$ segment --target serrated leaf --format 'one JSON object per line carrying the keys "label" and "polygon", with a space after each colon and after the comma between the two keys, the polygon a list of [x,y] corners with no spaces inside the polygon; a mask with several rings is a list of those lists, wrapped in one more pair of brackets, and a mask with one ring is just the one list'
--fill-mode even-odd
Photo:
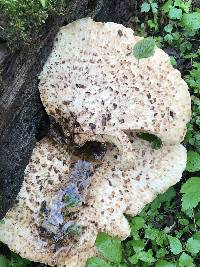
{"label": "serrated leaf", "polygon": [[107,263],[102,259],[95,257],[91,257],[93,258],[90,258],[87,260],[86,267],[111,267],[111,265]]}
{"label": "serrated leaf", "polygon": [[193,237],[194,239],[199,240],[200,240],[200,231],[199,231],[197,232],[193,235]]}
{"label": "serrated leaf", "polygon": [[198,12],[192,12],[194,13],[184,14],[183,15],[183,16],[181,20],[182,26],[191,30],[196,30],[200,29],[200,13]]}
{"label": "serrated leaf", "polygon": [[187,163],[186,170],[190,172],[195,172],[200,170],[200,154],[194,151],[188,151],[187,158]]}
{"label": "serrated leaf", "polygon": [[153,254],[152,250],[148,250],[147,252],[143,251],[142,251],[138,253],[137,254],[138,259],[146,263],[154,263],[156,261],[154,257],[153,258]]}
{"label": "serrated leaf", "polygon": [[200,185],[200,177],[191,177],[181,188],[181,193],[183,193],[182,200],[182,207],[183,211],[185,211],[189,209],[195,208],[198,204],[200,201],[200,195],[199,191]]}
{"label": "serrated leaf", "polygon": [[193,264],[193,260],[191,256],[190,256],[184,252],[183,252],[179,259],[179,267],[194,267],[195,265]]}
{"label": "serrated leaf", "polygon": [[162,10],[164,13],[168,13],[169,12],[171,7],[172,7],[172,0],[169,0],[165,2],[162,7]]}
{"label": "serrated leaf", "polygon": [[156,257],[158,258],[162,258],[166,256],[164,255],[168,254],[168,252],[165,248],[161,248],[156,251]]}
{"label": "serrated leaf", "polygon": [[174,7],[172,7],[171,9],[170,7],[169,14],[169,18],[172,19],[181,19],[182,15],[182,10]]}
{"label": "serrated leaf", "polygon": [[177,266],[173,263],[165,260],[159,260],[158,262],[157,260],[155,267],[175,267]]}
{"label": "serrated leaf", "polygon": [[5,256],[1,255],[0,256],[0,266],[3,267],[9,267],[9,262],[7,258]]}
{"label": "serrated leaf", "polygon": [[128,258],[128,261],[129,259],[130,263],[135,264],[137,264],[139,260],[138,257],[137,253],[136,255],[135,253],[134,255]]}
{"label": "serrated leaf", "polygon": [[143,250],[145,246],[144,240],[132,240],[131,243],[131,245],[136,253]]}
{"label": "serrated leaf", "polygon": [[188,239],[186,245],[186,250],[191,253],[193,254],[197,254],[200,250],[200,240],[197,240],[192,237]]}
{"label": "serrated leaf", "polygon": [[170,24],[169,24],[165,26],[164,29],[166,32],[171,33],[173,29],[173,26]]}
{"label": "serrated leaf", "polygon": [[180,0],[175,0],[174,2],[174,6],[180,7],[181,8],[187,13],[188,13],[191,5],[192,0],[184,0],[186,1]]}
{"label": "serrated leaf", "polygon": [[99,252],[107,259],[114,263],[120,263],[122,258],[121,242],[118,238],[114,237],[110,237],[108,234],[104,233],[99,233],[96,240],[95,244]]}
{"label": "serrated leaf", "polygon": [[145,228],[145,238],[152,240],[154,240],[158,237],[159,233],[159,230],[152,228],[148,226],[146,230]]}
{"label": "serrated leaf", "polygon": [[179,239],[175,237],[169,236],[168,236],[170,247],[170,251],[175,255],[177,255],[182,252],[182,245]]}
{"label": "serrated leaf", "polygon": [[151,3],[151,8],[153,13],[157,13],[158,9],[158,4],[156,3]]}
{"label": "serrated leaf", "polygon": [[150,11],[150,4],[146,2],[144,2],[141,6],[141,12],[145,12],[146,13]]}
{"label": "serrated leaf", "polygon": [[147,37],[149,38],[145,38],[136,43],[133,49],[133,55],[138,59],[147,58],[153,56],[155,52],[155,40],[151,37]]}
{"label": "serrated leaf", "polygon": [[134,230],[139,230],[143,228],[145,223],[145,220],[141,217],[134,217],[131,221],[132,226]]}

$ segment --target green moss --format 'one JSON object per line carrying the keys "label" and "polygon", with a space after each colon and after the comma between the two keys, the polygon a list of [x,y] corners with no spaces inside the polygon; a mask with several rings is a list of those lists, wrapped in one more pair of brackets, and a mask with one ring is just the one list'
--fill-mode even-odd
{"label": "green moss", "polygon": [[39,26],[41,26],[45,21],[50,13],[57,13],[61,12],[65,0],[6,0],[0,0],[0,11],[4,19],[5,28],[4,29],[6,33],[8,40],[24,40],[28,41],[28,36],[29,38],[33,30],[37,30]]}

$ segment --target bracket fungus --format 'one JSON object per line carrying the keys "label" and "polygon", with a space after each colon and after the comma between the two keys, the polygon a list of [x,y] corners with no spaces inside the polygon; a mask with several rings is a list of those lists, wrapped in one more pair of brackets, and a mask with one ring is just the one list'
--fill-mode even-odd
{"label": "bracket fungus", "polygon": [[60,145],[47,138],[39,142],[33,152],[30,162],[25,171],[25,179],[15,205],[7,214],[4,220],[4,224],[0,225],[0,240],[7,244],[10,249],[31,260],[53,265],[73,267],[84,267],[88,257],[96,255],[94,244],[98,231],[104,231],[112,235],[116,235],[123,240],[130,234],[129,223],[123,214],[135,215],[139,213],[146,204],[150,202],[160,193],[165,192],[168,188],[179,181],[186,164],[186,150],[182,145],[164,146],[159,150],[152,149],[150,143],[134,136],[132,140],[133,151],[139,156],[135,159],[136,167],[125,170],[122,167],[118,149],[114,146],[108,145],[107,152],[99,164],[91,173],[90,162],[83,161],[81,168],[84,168],[85,178],[89,179],[87,173],[91,175],[89,187],[84,188],[86,196],[83,201],[80,196],[82,190],[75,180],[71,181],[70,176],[70,154]]}
{"label": "bracket fungus", "polygon": [[172,145],[183,141],[187,123],[190,119],[190,97],[187,85],[181,77],[180,72],[172,67],[169,56],[163,50],[156,48],[155,53],[152,57],[138,61],[133,55],[132,51],[133,47],[141,38],[134,35],[133,30],[118,24],[94,22],[90,17],[72,23],[62,28],[56,38],[53,50],[47,61],[41,74],[39,87],[42,101],[48,113],[64,126],[66,134],[70,134],[70,130],[67,126],[71,123],[74,127],[73,131],[82,135],[76,135],[77,142],[81,143],[83,139],[99,139],[103,134],[103,139],[119,146],[124,164],[128,164],[133,161],[135,156],[132,152],[132,147],[126,133],[131,131],[148,132],[160,138],[164,144]]}
{"label": "bracket fungus", "polygon": [[[112,23],[97,23],[90,19],[86,18],[62,27],[56,38],[53,50],[47,61],[41,74],[39,88],[42,100],[47,112],[62,127],[63,135],[66,140],[73,134],[74,142],[80,145],[88,146],[87,140],[102,142],[101,153],[91,157],[83,153],[80,148],[69,149],[67,143],[56,141],[50,136],[37,143],[25,172],[25,179],[15,205],[6,215],[4,219],[5,223],[0,225],[0,240],[8,245],[10,249],[31,260],[52,265],[74,267],[84,267],[88,257],[99,254],[95,248],[95,240],[98,232],[104,232],[117,236],[123,241],[130,233],[130,228],[125,214],[133,216],[139,213],[146,204],[151,202],[158,194],[162,193],[180,180],[186,165],[186,150],[180,143],[184,137],[187,123],[190,117],[190,98],[187,85],[181,78],[180,73],[170,65],[168,55],[156,47],[155,53],[152,57],[138,61],[134,57],[131,50],[140,37],[134,36],[133,31],[120,25]],[[162,140],[163,146],[157,150],[153,149],[150,143],[139,138],[136,132],[147,132],[155,135]]]}

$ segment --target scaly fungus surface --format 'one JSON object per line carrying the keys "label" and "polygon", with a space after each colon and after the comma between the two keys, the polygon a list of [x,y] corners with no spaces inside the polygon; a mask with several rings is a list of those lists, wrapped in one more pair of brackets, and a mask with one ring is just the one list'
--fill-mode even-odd
{"label": "scaly fungus surface", "polygon": [[[9,211],[4,219],[5,224],[0,225],[0,240],[8,245],[10,249],[31,260],[53,265],[73,267],[84,267],[88,257],[96,255],[94,244],[98,232],[104,231],[112,235],[117,236],[123,240],[130,234],[130,227],[124,214],[135,215],[139,213],[146,204],[151,202],[159,193],[163,193],[171,186],[179,181],[186,164],[186,150],[182,145],[164,146],[159,150],[152,149],[149,143],[134,136],[132,140],[133,151],[138,155],[134,162],[136,167],[124,170],[117,147],[112,145],[107,145],[107,151],[104,157],[97,163],[76,158],[75,159],[60,145],[47,138],[43,139],[35,148],[30,162],[26,169],[24,182],[16,203],[13,209]],[[71,180],[73,174],[75,178]]]}
{"label": "scaly fungus surface", "polygon": [[81,134],[82,138],[76,137],[76,142],[82,143],[82,139],[99,139],[103,134],[103,139],[117,145],[120,149],[123,161],[125,165],[133,161],[135,156],[132,152],[132,147],[126,133],[131,131],[148,132],[159,137],[164,144],[172,145],[183,141],[186,129],[186,125],[190,118],[190,97],[187,85],[181,77],[180,72],[172,67],[169,56],[163,50],[156,48],[155,53],[152,57],[138,61],[133,55],[132,51],[133,47],[141,38],[134,35],[133,30],[118,24],[95,22],[88,17],[74,22],[62,28],[57,35],[52,53],[49,57],[40,76],[40,83],[39,88],[42,100],[48,114],[52,116],[62,125],[67,135],[71,134],[70,124],[74,125],[73,132]]}

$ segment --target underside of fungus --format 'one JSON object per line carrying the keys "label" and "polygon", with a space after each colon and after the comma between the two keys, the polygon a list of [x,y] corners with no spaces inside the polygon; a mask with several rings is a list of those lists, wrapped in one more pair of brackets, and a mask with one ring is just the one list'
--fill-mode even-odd
{"label": "underside of fungus", "polygon": [[[4,219],[5,224],[0,224],[0,240],[8,245],[10,249],[31,260],[52,265],[72,267],[84,267],[88,257],[98,255],[94,245],[98,232],[106,232],[123,240],[129,236],[130,228],[125,214],[134,216],[140,212],[146,204],[151,202],[157,195],[164,192],[171,186],[178,182],[186,165],[186,150],[180,143],[184,137],[187,123],[190,117],[190,98],[187,85],[181,78],[180,73],[171,66],[168,55],[160,49],[156,48],[155,53],[152,57],[138,61],[132,54],[132,48],[140,38],[134,35],[132,30],[113,23],[97,23],[90,19],[86,18],[67,25],[60,30],[55,40],[54,46],[41,74],[39,88],[42,100],[47,112],[61,128],[62,138],[54,138],[50,135],[39,142],[34,150],[30,161],[26,169],[24,182],[14,207],[9,211]],[[153,134],[161,139],[163,145],[159,150],[154,150],[149,142],[143,140],[138,137],[137,132],[144,132]],[[100,153],[86,153],[87,148],[95,143],[100,147]],[[84,147],[77,149],[77,145]]]}
{"label": "underside of fungus", "polygon": [[[165,146],[159,150],[152,149],[149,143],[136,137],[132,137],[132,143],[133,151],[139,156],[135,160],[135,169],[124,170],[121,166],[121,162],[118,149],[114,146],[108,145],[105,155],[96,166],[95,161],[81,160],[72,156],[66,149],[47,138],[39,142],[33,152],[30,162],[25,171],[25,179],[14,208],[5,217],[4,224],[0,225],[0,240],[8,245],[10,249],[31,260],[52,265],[75,267],[84,267],[87,258],[96,254],[94,244],[98,232],[103,231],[116,236],[124,240],[130,233],[129,223],[123,214],[135,215],[139,213],[146,204],[151,202],[157,195],[164,192],[171,186],[179,181],[186,164],[186,149],[181,145]],[[85,185],[81,187],[78,180],[80,176]],[[74,202],[68,205],[71,198]],[[72,205],[76,201],[76,205]]]}

